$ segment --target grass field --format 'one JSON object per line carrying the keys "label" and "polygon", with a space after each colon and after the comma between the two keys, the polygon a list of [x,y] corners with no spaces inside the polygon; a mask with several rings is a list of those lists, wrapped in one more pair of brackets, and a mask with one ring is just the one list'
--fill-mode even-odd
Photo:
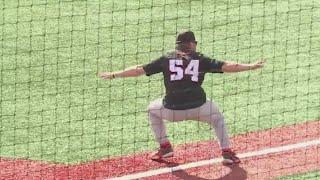
{"label": "grass field", "polygon": [[[97,73],[103,71],[119,70],[137,64],[144,64],[174,48],[175,34],[182,30],[189,29],[195,32],[199,43],[199,51],[220,60],[231,60],[245,63],[254,62],[260,58],[267,58],[267,65],[263,70],[235,74],[207,75],[204,84],[208,97],[216,101],[225,115],[230,134],[233,135],[312,120],[320,120],[320,64],[318,58],[320,54],[320,2],[313,0],[289,1],[259,0],[255,1],[243,0],[225,2],[221,0],[209,1],[170,0],[148,1],[114,1],[48,0],[18,1],[4,0],[0,2],[0,43],[1,49],[0,80],[1,84],[0,95],[0,157],[15,157],[69,164],[136,153],[155,149],[156,145],[148,123],[146,108],[150,101],[162,97],[164,93],[161,75],[108,81],[99,80]],[[207,125],[196,122],[167,123],[171,140],[176,144],[215,138]]]}
{"label": "grass field", "polygon": [[320,172],[319,171],[316,171],[312,172],[303,174],[295,175],[284,177],[279,178],[279,180],[303,180],[301,179],[315,180],[319,178],[320,174]]}

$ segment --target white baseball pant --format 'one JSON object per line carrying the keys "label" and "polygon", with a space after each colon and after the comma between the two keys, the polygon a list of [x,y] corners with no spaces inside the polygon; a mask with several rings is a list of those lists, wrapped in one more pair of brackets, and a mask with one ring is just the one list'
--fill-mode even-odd
{"label": "white baseball pant", "polygon": [[165,108],[162,104],[162,99],[158,99],[158,100],[151,102],[148,108],[148,112],[150,123],[156,139],[160,144],[167,142],[169,142],[167,138],[167,134],[164,122],[164,120],[175,122],[186,120],[194,120],[206,122],[215,130],[215,133],[219,141],[221,149],[229,148],[230,144],[225,123],[223,114],[219,111],[218,107],[214,102],[207,100],[206,103],[199,107],[191,109],[181,110],[173,110]]}

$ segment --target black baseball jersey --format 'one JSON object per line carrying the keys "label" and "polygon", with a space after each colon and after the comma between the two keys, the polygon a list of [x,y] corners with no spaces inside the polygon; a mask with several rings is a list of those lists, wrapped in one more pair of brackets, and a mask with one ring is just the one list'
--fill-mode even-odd
{"label": "black baseball jersey", "polygon": [[201,86],[204,79],[205,73],[222,73],[222,66],[224,62],[215,60],[207,57],[197,52],[191,54],[183,57],[179,56],[174,52],[172,52],[157,59],[143,66],[143,68],[147,76],[158,73],[162,72],[164,77],[164,82],[166,90],[166,94],[163,100],[163,104],[165,108],[176,110],[182,110],[194,108],[198,107],[202,105],[206,102],[206,94]]}

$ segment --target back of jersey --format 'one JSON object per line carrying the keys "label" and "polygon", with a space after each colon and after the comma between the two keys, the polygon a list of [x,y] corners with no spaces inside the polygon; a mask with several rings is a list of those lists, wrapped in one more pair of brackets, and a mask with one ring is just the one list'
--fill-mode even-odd
{"label": "back of jersey", "polygon": [[172,109],[187,109],[197,107],[202,105],[206,100],[206,96],[204,91],[201,86],[204,79],[205,71],[205,60],[198,53],[194,53],[190,55],[180,54],[174,52],[167,55],[167,57],[163,59],[163,69],[164,81],[166,89],[166,95],[164,99],[164,103],[165,107]]}
{"label": "back of jersey", "polygon": [[166,95],[163,102],[164,106],[169,109],[181,110],[186,109],[194,108],[200,106],[206,102],[206,95],[204,91],[201,86],[204,79],[205,73],[209,72],[214,73],[218,73],[222,72],[221,69],[224,62],[214,60],[202,55],[202,54],[196,52],[188,55],[175,51],[174,51],[151,62],[143,66],[146,75],[150,76],[150,75],[162,72],[164,76],[164,80],[166,91]]}

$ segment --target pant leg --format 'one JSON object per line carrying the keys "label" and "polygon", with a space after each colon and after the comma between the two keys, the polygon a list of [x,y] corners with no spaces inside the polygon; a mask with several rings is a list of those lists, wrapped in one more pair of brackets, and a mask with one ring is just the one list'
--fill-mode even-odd
{"label": "pant leg", "polygon": [[167,135],[166,128],[164,123],[164,119],[171,121],[177,122],[178,121],[185,120],[186,118],[186,111],[184,110],[173,110],[167,109],[162,105],[162,101],[163,100],[159,99],[158,100],[151,102],[148,108],[148,114],[150,123],[157,142],[161,144],[169,141],[167,137]]}
{"label": "pant leg", "polygon": [[223,114],[220,112],[218,107],[215,103],[211,101],[207,101],[206,103],[199,108],[198,117],[194,117],[195,119],[206,122],[212,127],[214,128],[215,132],[216,135],[219,141],[221,149],[225,149],[230,147],[230,143],[229,138],[227,131],[226,125],[225,123]]}

